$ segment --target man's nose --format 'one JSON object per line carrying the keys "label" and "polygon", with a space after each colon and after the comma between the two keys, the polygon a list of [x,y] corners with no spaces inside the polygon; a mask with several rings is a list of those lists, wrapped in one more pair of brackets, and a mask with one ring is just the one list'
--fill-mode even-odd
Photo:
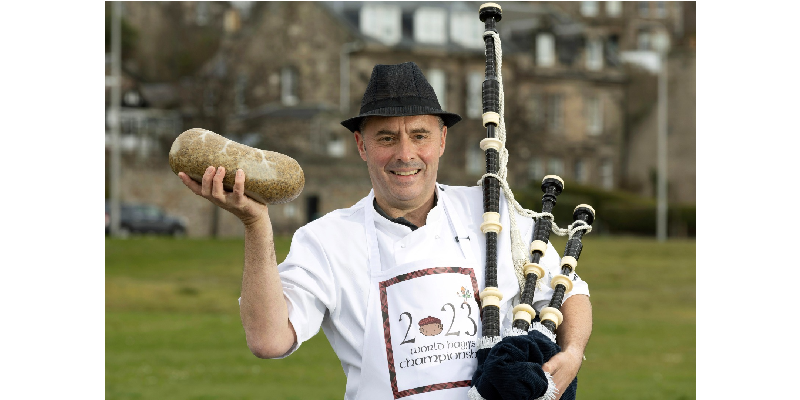
{"label": "man's nose", "polygon": [[401,136],[398,144],[396,156],[399,161],[407,162],[415,158],[415,148],[410,138],[406,136]]}

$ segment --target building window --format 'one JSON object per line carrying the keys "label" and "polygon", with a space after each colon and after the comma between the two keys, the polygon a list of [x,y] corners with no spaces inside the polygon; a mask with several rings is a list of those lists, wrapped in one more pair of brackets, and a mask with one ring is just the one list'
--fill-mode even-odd
{"label": "building window", "polygon": [[649,2],[645,1],[639,1],[638,4],[639,16],[642,17],[649,17]]}
{"label": "building window", "polygon": [[533,94],[528,100],[525,105],[526,107],[526,116],[532,126],[536,129],[542,129],[545,125],[545,111],[544,102],[540,94]]}
{"label": "building window", "polygon": [[479,49],[484,47],[483,33],[486,26],[470,11],[455,11],[451,13],[450,22],[450,40],[464,47]]}
{"label": "building window", "polygon": [[597,17],[599,9],[599,5],[597,1],[580,1],[580,11],[583,16],[588,17]]}
{"label": "building window", "polygon": [[414,26],[413,28],[415,41],[422,43],[443,44],[446,42],[445,26],[446,18],[445,9],[434,7],[419,7],[414,13]]}
{"label": "building window", "polygon": [[603,65],[603,55],[602,42],[600,38],[592,38],[587,41],[586,54],[586,68],[590,70],[598,70],[602,69]]}
{"label": "building window", "polygon": [[467,118],[480,118],[482,114],[482,84],[484,77],[484,73],[480,72],[470,72],[467,77],[467,87],[466,110]]}
{"label": "building window", "polygon": [[545,67],[555,66],[555,41],[552,33],[539,33],[536,37],[536,65]]}
{"label": "building window", "polygon": [[485,171],[485,154],[483,150],[476,144],[468,144],[466,150],[466,163],[465,167],[467,174],[478,175],[482,175]]}
{"label": "building window", "polygon": [[637,35],[637,48],[640,50],[651,50],[651,35],[649,31],[639,31]]}
{"label": "building window", "polygon": [[657,1],[656,4],[656,17],[661,18],[665,18],[667,15],[666,3],[663,1]]}
{"label": "building window", "polygon": [[574,168],[574,179],[578,182],[584,184],[588,181],[586,171],[585,162],[581,159],[577,159],[574,163],[573,170]]}
{"label": "building window", "polygon": [[608,189],[613,189],[614,185],[613,172],[613,163],[609,160],[604,160],[601,165],[600,171],[601,177],[601,183],[603,188]]}
{"label": "building window", "polygon": [[345,141],[340,136],[335,134],[331,134],[327,146],[327,151],[328,155],[332,157],[341,158],[345,156],[346,152],[346,145]]}
{"label": "building window", "polygon": [[122,105],[128,107],[135,107],[141,105],[141,97],[137,91],[133,90],[128,90],[123,96]]}
{"label": "building window", "polygon": [[605,11],[607,16],[612,17],[620,17],[622,13],[622,1],[608,1],[604,3],[606,8]]}
{"label": "building window", "polygon": [[299,100],[298,91],[298,75],[297,70],[293,67],[284,67],[281,71],[281,103],[287,106],[292,106],[298,104]]}
{"label": "building window", "polygon": [[317,195],[311,195],[306,197],[306,212],[307,222],[310,222],[322,216],[320,212],[320,197]]}
{"label": "building window", "polygon": [[441,108],[447,110],[446,95],[446,77],[445,72],[440,69],[432,69],[428,71],[427,77],[429,82],[433,88],[439,101]]}
{"label": "building window", "polygon": [[540,182],[543,178],[546,175],[542,166],[542,162],[539,158],[534,156],[529,159],[528,164],[528,171],[529,179],[533,181]]}
{"label": "building window", "polygon": [[590,135],[599,135],[602,131],[602,113],[601,100],[596,96],[588,97],[586,105],[587,129],[587,133]]}
{"label": "building window", "polygon": [[551,132],[561,132],[563,125],[563,95],[559,94],[552,94],[548,96],[547,113],[546,117],[548,130]]}
{"label": "building window", "polygon": [[553,157],[548,159],[547,168],[547,175],[555,175],[562,176],[564,171],[564,164],[562,159],[557,157]]}
{"label": "building window", "polygon": [[371,3],[367,3],[361,8],[359,19],[360,30],[365,34],[373,37],[388,45],[392,45],[398,43],[401,39],[401,11],[399,7],[394,5]]}
{"label": "building window", "polygon": [[620,64],[619,45],[619,36],[614,34],[615,35],[610,35],[606,44],[606,49],[605,54],[608,60],[609,64],[613,66],[617,66]]}
{"label": "building window", "polygon": [[293,218],[296,214],[296,207],[294,203],[289,203],[284,206],[284,216],[288,218]]}

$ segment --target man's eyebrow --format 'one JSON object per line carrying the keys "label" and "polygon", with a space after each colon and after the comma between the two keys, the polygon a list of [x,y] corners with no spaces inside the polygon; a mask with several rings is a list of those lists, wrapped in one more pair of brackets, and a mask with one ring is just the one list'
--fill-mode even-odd
{"label": "man's eyebrow", "polygon": [[[378,131],[377,130],[376,135],[398,135],[399,133],[398,131],[394,131],[387,129],[382,129]],[[415,128],[409,131],[409,133],[413,134],[418,133],[430,133],[430,131],[423,127],[418,127],[420,128]]]}

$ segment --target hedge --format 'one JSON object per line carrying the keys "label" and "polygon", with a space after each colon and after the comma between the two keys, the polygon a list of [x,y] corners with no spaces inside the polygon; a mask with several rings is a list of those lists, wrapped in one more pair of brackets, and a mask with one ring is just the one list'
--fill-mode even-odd
{"label": "hedge", "polygon": [[[553,211],[556,223],[563,228],[573,222],[572,212],[578,204],[590,204],[596,211],[596,220],[593,225],[593,232],[603,234],[622,234],[656,236],[656,201],[652,198],[645,198],[625,192],[604,190],[596,187],[586,186],[566,181],[566,189],[559,197]],[[696,208],[694,204],[682,204],[670,203],[668,207],[668,236],[694,237],[696,232]],[[515,197],[523,207],[537,212],[541,211],[541,198],[543,194],[538,182],[520,189],[514,189]]]}

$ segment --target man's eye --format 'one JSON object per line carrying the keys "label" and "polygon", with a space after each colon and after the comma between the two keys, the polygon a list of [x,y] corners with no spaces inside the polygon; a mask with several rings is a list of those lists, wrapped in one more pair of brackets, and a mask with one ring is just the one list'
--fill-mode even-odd
{"label": "man's eye", "polygon": [[426,138],[426,136],[422,134],[418,134],[414,137],[418,140],[422,140]]}

